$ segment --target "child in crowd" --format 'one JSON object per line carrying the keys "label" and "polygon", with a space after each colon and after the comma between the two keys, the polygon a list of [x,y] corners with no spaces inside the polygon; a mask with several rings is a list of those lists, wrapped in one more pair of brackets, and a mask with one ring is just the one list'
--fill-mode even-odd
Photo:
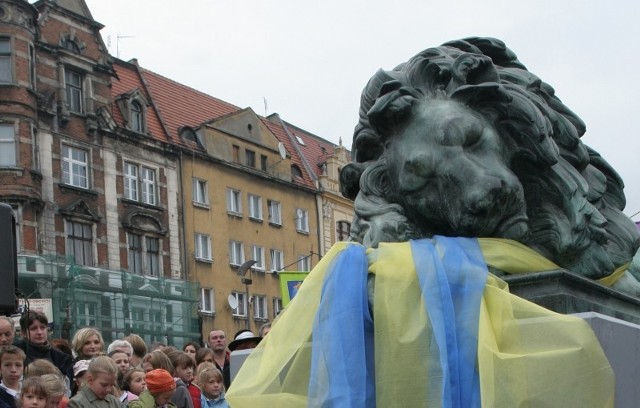
{"label": "child in crowd", "polygon": [[78,391],[82,388],[82,386],[86,381],[86,375],[87,371],[90,361],[88,360],[79,360],[73,365],[74,379],[74,383],[72,389],[72,396],[76,395]]}
{"label": "child in crowd", "polygon": [[[129,394],[138,397],[146,389],[145,376],[145,371],[140,368],[130,368],[122,377],[120,384],[121,389]],[[129,401],[134,400],[132,397],[129,397]]]}
{"label": "child in crowd", "polygon": [[0,383],[0,401],[4,402],[10,407],[15,408],[17,399],[21,389],[21,381],[24,369],[24,364],[26,357],[25,353],[17,347],[13,346],[0,347],[0,373],[2,379]]}
{"label": "child in crowd", "polygon": [[214,361],[214,357],[213,350],[209,348],[200,348],[196,353],[196,366],[198,366],[202,363],[204,362],[208,362],[213,363]]}
{"label": "child in crowd", "polygon": [[121,402],[111,394],[118,372],[118,368],[115,364],[112,359],[107,356],[99,356],[92,359],[87,370],[87,378],[86,383],[75,396],[70,399],[68,406],[70,408],[123,408]]}
{"label": "child in crowd", "polygon": [[114,350],[107,355],[113,359],[120,372],[124,374],[124,373],[128,371],[130,367],[129,356],[127,353],[121,350]]}
{"label": "child in crowd", "polygon": [[65,395],[65,385],[61,374],[45,374],[40,377],[48,393],[49,397],[47,405],[47,408],[66,408],[68,404],[69,399]]}
{"label": "child in crowd", "polygon": [[19,404],[20,408],[46,408],[49,396],[41,378],[39,377],[32,377],[24,380],[21,389],[19,400]]}
{"label": "child in crowd", "polygon": [[201,372],[206,369],[215,367],[215,364],[211,362],[203,362],[198,365],[196,371],[193,381],[189,384],[187,388],[191,396],[194,408],[202,408],[201,401],[202,393],[200,385],[198,380]]}
{"label": "child in crowd", "polygon": [[25,378],[32,377],[39,377],[46,374],[53,374],[61,377],[63,381],[65,388],[65,396],[71,396],[71,387],[66,376],[64,376],[58,368],[54,364],[47,360],[43,359],[39,359],[32,362],[28,365],[24,373]]}
{"label": "child in crowd", "polygon": [[187,387],[192,381],[194,377],[195,364],[189,355],[181,351],[176,351],[169,354],[170,359],[174,368],[174,372],[173,374],[176,381],[176,390],[172,399],[172,402],[179,408],[194,408],[192,398]]}
{"label": "child in crowd", "polygon": [[198,378],[198,383],[202,391],[201,402],[202,408],[229,408],[228,402],[225,399],[225,391],[222,372],[216,367],[212,367],[210,368],[206,368],[201,371]]}
{"label": "child in crowd", "polygon": [[175,404],[170,401],[175,391],[176,386],[174,378],[167,370],[161,369],[155,369],[147,372],[145,380],[147,388],[140,394],[139,399],[130,403],[128,408],[176,408]]}
{"label": "child in crowd", "polygon": [[143,357],[142,362],[142,368],[147,372],[156,369],[163,369],[171,373],[173,373],[174,368],[168,356],[160,350],[156,350],[149,353]]}

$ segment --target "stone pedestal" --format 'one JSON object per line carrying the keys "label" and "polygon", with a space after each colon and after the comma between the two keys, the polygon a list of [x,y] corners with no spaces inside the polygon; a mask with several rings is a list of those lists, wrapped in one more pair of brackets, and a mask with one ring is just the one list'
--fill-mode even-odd
{"label": "stone pedestal", "polygon": [[553,311],[564,314],[591,312],[597,313],[640,325],[640,299],[622,293],[606,287],[590,279],[585,278],[565,270],[551,271],[518,275],[512,275],[500,276],[509,284],[510,292]]}

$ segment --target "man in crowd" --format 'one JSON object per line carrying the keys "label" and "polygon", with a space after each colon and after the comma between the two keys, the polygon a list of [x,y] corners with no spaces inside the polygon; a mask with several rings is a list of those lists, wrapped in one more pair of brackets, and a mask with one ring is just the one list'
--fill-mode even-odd
{"label": "man in crowd", "polygon": [[230,385],[230,353],[227,349],[227,342],[225,332],[221,330],[214,329],[209,333],[208,340],[209,349],[213,350],[214,356],[214,362],[216,366],[223,374],[225,389],[228,389]]}
{"label": "man in crowd", "polygon": [[0,316],[0,346],[12,345],[14,340],[15,334],[15,328],[13,320],[10,317]]}

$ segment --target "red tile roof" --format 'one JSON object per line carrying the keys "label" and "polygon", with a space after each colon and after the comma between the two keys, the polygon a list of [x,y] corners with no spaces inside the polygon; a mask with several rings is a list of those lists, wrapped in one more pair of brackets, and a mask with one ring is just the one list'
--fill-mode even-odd
{"label": "red tile roof", "polygon": [[285,129],[280,121],[273,121],[265,118],[261,118],[263,122],[267,127],[285,147],[291,156],[291,162],[299,167],[303,175],[303,179],[298,181],[304,185],[311,188],[317,188],[313,180],[315,176],[311,176],[307,170],[302,159],[296,150],[290,138],[287,134]]}
{"label": "red tile roof", "polygon": [[[123,94],[139,88],[152,104],[149,110],[154,111],[152,115],[147,114],[147,125],[153,137],[172,144],[190,148],[198,148],[195,144],[182,140],[177,131],[184,126],[197,127],[204,123],[241,110],[239,107],[184,85],[132,63],[116,60],[115,67],[119,79],[113,79],[112,95],[114,99]],[[261,117],[264,124],[268,127],[278,140],[284,144],[291,157],[291,162],[299,167],[303,175],[302,179],[294,179],[294,183],[315,189],[314,180],[321,171],[319,165],[326,160],[320,146],[324,146],[328,154],[333,153],[333,144],[294,126],[271,118],[271,120]],[[114,102],[113,111],[114,119],[118,125],[123,126],[123,117]],[[306,146],[294,145],[291,137],[295,138],[294,133],[304,138]],[[299,154],[305,155],[306,161],[310,162],[311,174]]]}
{"label": "red tile roof", "polygon": [[[112,114],[115,121],[120,127],[124,127],[124,119],[120,110],[115,101],[119,96],[138,90],[150,101],[150,96],[145,87],[135,65],[127,63],[116,59],[113,66],[118,78],[113,78],[111,91],[113,99],[112,108]],[[151,108],[147,110],[146,117],[147,128],[151,136],[155,139],[164,142],[169,142],[169,138],[162,125],[160,118],[155,110]]]}
{"label": "red tile roof", "polygon": [[211,120],[237,111],[241,108],[174,81],[154,72],[140,68],[143,77],[164,121],[168,131],[174,141],[179,142],[178,129],[185,126],[197,127],[203,123]]}
{"label": "red tile roof", "polygon": [[[329,141],[287,122],[283,122],[287,128],[288,132],[293,136],[298,147],[312,169],[316,177],[322,176],[322,164],[326,163],[327,158],[333,154],[334,154],[334,150],[337,145]],[[275,115],[270,115],[268,119],[273,121]],[[300,138],[303,143],[299,142],[298,138]]]}

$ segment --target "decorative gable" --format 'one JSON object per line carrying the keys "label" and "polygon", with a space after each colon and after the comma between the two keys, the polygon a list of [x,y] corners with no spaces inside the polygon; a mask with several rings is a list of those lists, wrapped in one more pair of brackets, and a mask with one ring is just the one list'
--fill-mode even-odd
{"label": "decorative gable", "polygon": [[70,217],[83,219],[88,220],[95,222],[100,221],[101,217],[97,215],[90,209],[88,205],[84,200],[81,199],[74,202],[65,208],[61,208],[59,211],[60,214]]}

